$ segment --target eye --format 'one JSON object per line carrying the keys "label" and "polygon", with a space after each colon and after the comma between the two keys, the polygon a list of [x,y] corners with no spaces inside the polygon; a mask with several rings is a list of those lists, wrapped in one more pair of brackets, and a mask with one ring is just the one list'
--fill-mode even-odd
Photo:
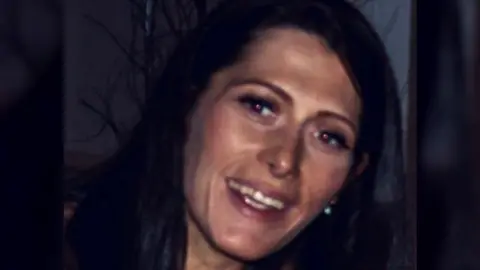
{"label": "eye", "polygon": [[276,108],[275,107],[274,103],[262,98],[248,95],[249,96],[244,96],[239,98],[239,102],[250,110],[254,113],[264,117],[271,117],[275,115]]}
{"label": "eye", "polygon": [[316,138],[323,143],[329,146],[340,150],[343,149],[348,149],[348,147],[346,143],[346,140],[344,136],[338,133],[325,131],[320,131],[315,134]]}

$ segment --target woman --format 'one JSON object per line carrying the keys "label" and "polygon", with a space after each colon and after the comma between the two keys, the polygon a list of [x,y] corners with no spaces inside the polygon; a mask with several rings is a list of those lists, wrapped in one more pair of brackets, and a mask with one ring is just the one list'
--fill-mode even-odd
{"label": "woman", "polygon": [[[178,47],[153,94],[147,97],[148,109],[131,142],[117,158],[105,175],[104,188],[98,188],[91,197],[113,196],[109,203],[83,202],[84,209],[103,208],[98,212],[115,220],[118,234],[113,233],[113,226],[87,221],[93,244],[80,244],[82,237],[76,237],[80,263],[85,269],[122,267],[145,270],[214,269],[353,269],[361,244],[363,226],[359,226],[373,207],[373,193],[381,178],[380,163],[383,170],[401,172],[398,105],[395,80],[381,41],[365,18],[348,3],[336,0],[254,0],[223,3]],[[387,157],[384,136],[396,151]],[[81,220],[87,211],[80,208],[77,219]],[[122,186],[126,188],[112,192],[112,186]],[[72,225],[79,230],[82,222]]]}

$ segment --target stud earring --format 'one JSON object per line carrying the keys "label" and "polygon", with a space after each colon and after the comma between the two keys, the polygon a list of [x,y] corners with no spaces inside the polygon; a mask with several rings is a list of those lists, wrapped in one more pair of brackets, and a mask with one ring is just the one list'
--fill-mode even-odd
{"label": "stud earring", "polygon": [[323,211],[325,215],[331,215],[332,211],[332,207],[330,205],[326,207],[325,207]]}

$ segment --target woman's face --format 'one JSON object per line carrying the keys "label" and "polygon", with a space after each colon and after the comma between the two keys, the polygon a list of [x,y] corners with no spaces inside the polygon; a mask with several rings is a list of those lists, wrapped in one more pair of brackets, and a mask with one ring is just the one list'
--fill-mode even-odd
{"label": "woman's face", "polygon": [[315,36],[293,28],[280,28],[265,31],[249,46],[240,60],[235,64],[214,74],[190,119],[190,132],[185,151],[185,189],[190,217],[199,231],[219,249],[235,257],[250,260],[261,258],[277,250],[286,244],[314,219],[335,196],[345,182],[352,164],[352,150],[355,145],[361,109],[361,102],[339,58],[330,50],[325,47],[322,40]]}

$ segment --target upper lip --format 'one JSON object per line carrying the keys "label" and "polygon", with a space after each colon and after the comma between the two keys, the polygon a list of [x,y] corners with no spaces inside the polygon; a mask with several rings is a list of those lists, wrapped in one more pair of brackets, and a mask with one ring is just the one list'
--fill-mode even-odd
{"label": "upper lip", "polygon": [[286,205],[292,205],[294,202],[294,197],[285,192],[282,192],[274,189],[270,186],[259,181],[252,181],[241,178],[232,177],[228,177],[227,180],[230,179],[235,181],[242,185],[248,186],[254,189],[259,191],[264,195],[281,201]]}

